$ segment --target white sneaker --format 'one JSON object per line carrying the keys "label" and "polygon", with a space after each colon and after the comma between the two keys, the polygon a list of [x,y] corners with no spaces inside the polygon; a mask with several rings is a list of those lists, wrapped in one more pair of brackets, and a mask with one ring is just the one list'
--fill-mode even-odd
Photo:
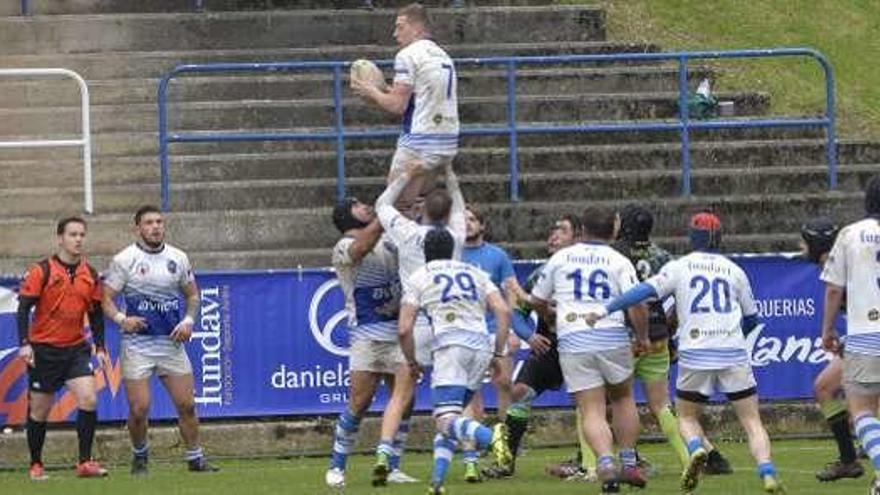
{"label": "white sneaker", "polygon": [[333,488],[343,488],[345,485],[345,472],[338,468],[334,467],[327,470],[325,476],[325,481],[328,487]]}
{"label": "white sneaker", "polygon": [[408,475],[399,469],[395,469],[388,474],[387,481],[390,483],[402,484],[411,483],[417,483],[419,480]]}

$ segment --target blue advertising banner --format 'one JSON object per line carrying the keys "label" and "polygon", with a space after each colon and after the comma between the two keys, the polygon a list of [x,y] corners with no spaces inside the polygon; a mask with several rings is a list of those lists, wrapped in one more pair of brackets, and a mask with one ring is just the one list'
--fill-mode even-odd
{"label": "blue advertising banner", "polygon": [[[347,357],[348,340],[341,290],[331,270],[319,269],[298,271],[232,272],[203,273],[196,276],[202,300],[193,338],[186,346],[194,369],[196,400],[201,417],[225,417],[332,414],[340,412],[347,401],[348,374]],[[823,288],[815,265],[779,256],[742,256],[733,258],[748,272],[758,303],[762,325],[747,338],[762,399],[806,399],[812,395],[812,380],[828,358],[820,348],[819,326]],[[17,278],[0,279],[0,424],[22,424],[26,414],[26,367],[17,357],[15,319]],[[118,356],[119,331],[108,321],[107,339],[113,366],[97,372],[100,417],[105,420],[122,420],[128,415]],[[154,384],[151,417],[170,418],[177,416],[158,380]],[[76,409],[72,395],[62,390],[49,418],[53,421],[70,421]],[[535,404],[539,406],[565,406],[571,403],[564,391],[544,394]],[[430,409],[428,383],[422,383],[417,396],[417,409]],[[538,265],[534,262],[517,262],[517,275],[523,279]],[[372,408],[380,411],[387,400],[387,391],[381,391]],[[487,386],[484,393],[487,405],[494,405],[494,392]],[[520,361],[528,351],[520,350]]]}

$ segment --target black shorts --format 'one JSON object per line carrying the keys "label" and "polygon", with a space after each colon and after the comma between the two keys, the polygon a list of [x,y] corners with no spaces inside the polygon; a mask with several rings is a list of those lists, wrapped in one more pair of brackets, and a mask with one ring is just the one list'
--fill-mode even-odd
{"label": "black shorts", "polygon": [[91,361],[91,345],[85,342],[71,347],[60,347],[44,344],[32,344],[35,366],[29,369],[29,389],[36,392],[53,393],[60,389],[66,381],[76,378],[93,375],[93,367]]}
{"label": "black shorts", "polygon": [[521,383],[526,385],[533,389],[538,396],[546,390],[558,390],[563,387],[564,381],[559,361],[559,356],[557,342],[554,335],[551,348],[545,353],[539,356],[531,352],[521,369],[516,379],[516,383]]}

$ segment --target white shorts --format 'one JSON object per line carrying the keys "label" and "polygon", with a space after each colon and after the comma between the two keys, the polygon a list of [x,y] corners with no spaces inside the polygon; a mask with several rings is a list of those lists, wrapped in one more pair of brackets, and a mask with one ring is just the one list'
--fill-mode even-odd
{"label": "white shorts", "polygon": [[139,352],[129,346],[123,345],[121,351],[121,368],[124,379],[137,380],[150,378],[154,373],[158,376],[170,375],[174,376],[189,375],[193,373],[191,363],[183,345],[174,345],[167,353],[159,355],[152,355]]}
{"label": "white shorts", "polygon": [[591,389],[603,386],[607,384],[612,385],[620,384],[632,376],[634,369],[634,360],[630,346],[625,346],[603,351],[572,353],[559,353],[559,359],[560,367],[569,393]]}
{"label": "white shorts", "polygon": [[395,153],[393,156],[390,171],[391,175],[398,171],[402,171],[406,164],[414,160],[424,160],[426,169],[435,170],[439,173],[443,171],[447,165],[453,161],[455,155],[441,155],[421,152],[404,146],[397,146]]}
{"label": "white shorts", "polygon": [[414,326],[414,336],[416,360],[421,366],[431,366],[433,362],[432,354],[433,342],[433,331],[431,326],[426,317],[419,315]]}
{"label": "white shorts", "polygon": [[405,362],[398,341],[380,341],[368,339],[357,339],[352,341],[350,348],[349,359],[350,371],[361,371],[385,374],[395,374],[400,366]]}
{"label": "white shorts", "polygon": [[473,349],[457,345],[450,345],[434,351],[434,365],[431,382],[432,388],[442,386],[463,386],[472,391],[480,390],[492,357],[492,352],[488,350]]}
{"label": "white shorts", "polygon": [[679,365],[678,376],[676,385],[678,397],[694,402],[707,402],[716,391],[725,394],[730,401],[748,397],[755,394],[756,382],[750,364],[745,363],[720,370],[694,370]]}

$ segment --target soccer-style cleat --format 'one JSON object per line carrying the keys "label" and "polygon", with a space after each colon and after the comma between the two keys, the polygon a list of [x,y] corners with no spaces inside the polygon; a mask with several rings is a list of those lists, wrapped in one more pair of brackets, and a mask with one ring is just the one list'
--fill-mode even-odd
{"label": "soccer-style cleat", "polygon": [[647,485],[647,480],[637,466],[624,466],[620,475],[620,482],[638,488],[643,488]]}
{"label": "soccer-style cleat", "polygon": [[569,459],[556,464],[550,464],[545,467],[545,472],[550,475],[556,477],[566,480],[579,474],[582,470],[580,465],[575,459]]}
{"label": "soccer-style cleat", "polygon": [[514,471],[493,464],[487,468],[482,469],[482,474],[484,478],[491,479],[502,479],[512,477],[514,473]]}
{"label": "soccer-style cleat", "polygon": [[602,482],[601,495],[615,494],[620,492],[620,485],[619,481],[615,480],[610,480]]}
{"label": "soccer-style cleat", "polygon": [[657,475],[658,471],[654,464],[637,452],[637,464],[638,468],[642,475],[646,478],[652,478]]}
{"label": "soccer-style cleat", "polygon": [[708,455],[704,448],[697,448],[690,456],[688,465],[681,475],[680,486],[682,493],[688,494],[692,493],[699,483],[699,479],[706,464]]}
{"label": "soccer-style cleat", "polygon": [[767,475],[762,478],[763,482],[763,489],[765,493],[772,494],[784,494],[787,492],[784,486],[781,482],[776,476],[771,475]]}
{"label": "soccer-style cleat", "polygon": [[148,474],[148,457],[135,455],[132,459],[130,472],[132,476],[144,476]]}
{"label": "soccer-style cleat", "polygon": [[483,481],[483,479],[478,466],[477,462],[465,462],[465,474],[464,478],[465,482],[470,483],[479,483]]}
{"label": "soccer-style cleat", "polygon": [[492,438],[490,444],[490,449],[494,458],[495,464],[501,467],[511,471],[513,470],[514,458],[508,446],[508,434],[506,424],[502,423],[498,423],[494,425],[492,432]]}
{"label": "soccer-style cleat", "polygon": [[723,457],[721,453],[717,450],[713,450],[708,453],[706,465],[702,474],[709,475],[726,475],[733,474],[733,470],[727,459]]}
{"label": "soccer-style cleat", "polygon": [[394,469],[388,474],[387,479],[387,483],[399,484],[417,483],[419,480],[405,473],[399,469]]}
{"label": "soccer-style cleat", "polygon": [[89,460],[79,463],[76,467],[76,476],[82,478],[86,478],[103,477],[108,476],[108,471],[101,467],[99,463],[93,460]]}
{"label": "soccer-style cleat", "polygon": [[372,476],[372,486],[376,487],[379,486],[385,486],[387,483],[388,477],[390,473],[389,460],[387,454],[381,453],[377,453],[376,462],[373,469]]}
{"label": "soccer-style cleat", "polygon": [[827,482],[834,481],[845,478],[859,478],[864,474],[864,470],[859,462],[844,463],[839,460],[837,461],[827,464],[822,471],[816,472],[816,478],[821,482]]}
{"label": "soccer-style cleat", "polygon": [[28,474],[31,481],[46,481],[49,477],[45,473],[44,467],[42,463],[35,462],[30,465]]}
{"label": "soccer-style cleat", "polygon": [[325,482],[328,487],[337,489],[345,487],[345,472],[337,467],[332,467],[326,471],[325,476]]}
{"label": "soccer-style cleat", "polygon": [[445,487],[441,484],[432,483],[428,488],[427,495],[445,495],[446,491],[445,492]]}
{"label": "soccer-style cleat", "polygon": [[880,478],[879,478],[875,475],[868,492],[869,495],[880,495]]}
{"label": "soccer-style cleat", "polygon": [[188,470],[191,472],[216,472],[221,469],[213,465],[208,462],[206,456],[202,456],[188,461]]}

